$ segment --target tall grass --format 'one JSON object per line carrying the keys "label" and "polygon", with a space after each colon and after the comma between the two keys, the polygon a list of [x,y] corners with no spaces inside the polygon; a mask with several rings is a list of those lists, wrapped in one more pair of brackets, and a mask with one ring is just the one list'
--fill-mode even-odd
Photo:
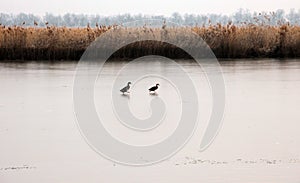
{"label": "tall grass", "polygon": [[279,26],[262,26],[250,25],[239,27],[229,24],[225,26],[217,25],[218,26],[203,27],[194,27],[193,30],[203,38],[207,42],[218,57],[229,58],[256,57],[300,57],[300,27],[298,26],[283,25]]}
{"label": "tall grass", "polygon": [[[204,39],[218,58],[229,58],[270,57],[300,57],[300,26],[293,26],[286,24],[277,26],[251,25],[237,26],[229,23],[225,25],[220,24],[203,27],[178,27],[176,28],[168,27],[168,31],[172,38],[176,40],[176,33],[180,29],[192,30]],[[85,28],[73,28],[48,26],[44,28],[15,26],[12,27],[0,26],[0,60],[79,60],[82,54],[89,44],[102,34],[115,26],[99,26],[92,28],[89,25]],[[132,45],[122,51],[124,53],[118,53],[124,57],[132,57],[137,51],[149,54],[155,54],[159,52],[166,52],[172,57],[185,57],[181,54],[176,55],[174,51],[175,47],[158,44],[154,44],[147,41],[142,44],[138,44]],[[151,28],[152,33],[159,35],[163,28]],[[118,36],[127,36],[125,33]],[[144,31],[142,27],[137,30]]]}

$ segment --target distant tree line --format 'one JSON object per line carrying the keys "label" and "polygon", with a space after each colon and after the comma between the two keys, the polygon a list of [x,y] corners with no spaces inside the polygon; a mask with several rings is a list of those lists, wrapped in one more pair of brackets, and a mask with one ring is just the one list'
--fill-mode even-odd
{"label": "distant tree line", "polygon": [[54,15],[50,13],[47,13],[43,16],[39,16],[32,14],[27,14],[23,13],[17,14],[10,14],[0,13],[0,24],[7,26],[55,26],[80,27],[102,25],[114,25],[112,24],[120,25],[127,22],[131,22],[136,20],[148,18],[153,19],[160,19],[163,21],[169,21],[185,26],[204,26],[220,24],[225,25],[228,23],[232,23],[239,26],[247,25],[251,24],[258,25],[280,25],[285,24],[296,25],[300,25],[300,10],[291,9],[288,13],[281,9],[273,12],[251,12],[248,10],[240,9],[234,13],[230,15],[212,14],[198,14],[200,15],[192,14],[185,14],[173,13],[170,17],[153,15],[144,15],[140,14],[134,15],[128,14],[124,14],[113,16],[92,15],[78,14],[74,14],[68,13],[64,15]]}

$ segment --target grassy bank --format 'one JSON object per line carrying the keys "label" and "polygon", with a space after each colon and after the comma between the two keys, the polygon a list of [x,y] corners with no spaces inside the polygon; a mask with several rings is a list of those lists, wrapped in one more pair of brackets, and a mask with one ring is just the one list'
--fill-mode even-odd
{"label": "grassy bank", "polygon": [[[289,58],[300,57],[300,26],[280,25],[282,26],[262,26],[248,25],[239,27],[229,24],[225,25],[217,25],[205,27],[193,27],[169,28],[168,31],[177,31],[174,29],[191,29],[205,40],[218,58],[271,58],[284,57]],[[40,28],[34,27],[10,27],[0,26],[0,60],[79,60],[84,51],[90,43],[102,34],[112,28],[111,26],[101,26],[93,28],[89,27],[83,28],[51,27]],[[175,47],[158,44],[150,44],[145,42],[142,44],[138,44],[119,51],[119,55],[123,57],[131,57],[137,52],[141,52],[149,54],[157,54],[166,53],[165,56],[176,58],[185,57],[181,54],[176,55]],[[150,30],[155,34],[160,34],[161,28],[155,28]],[[140,31],[145,30],[140,27]]]}

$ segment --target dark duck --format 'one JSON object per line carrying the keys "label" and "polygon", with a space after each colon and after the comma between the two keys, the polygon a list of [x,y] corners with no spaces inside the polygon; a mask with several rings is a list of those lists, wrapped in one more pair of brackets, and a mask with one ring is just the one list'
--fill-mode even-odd
{"label": "dark duck", "polygon": [[157,84],[156,85],[150,88],[149,87],[149,92],[154,92],[158,89],[159,88],[157,87],[161,85]]}

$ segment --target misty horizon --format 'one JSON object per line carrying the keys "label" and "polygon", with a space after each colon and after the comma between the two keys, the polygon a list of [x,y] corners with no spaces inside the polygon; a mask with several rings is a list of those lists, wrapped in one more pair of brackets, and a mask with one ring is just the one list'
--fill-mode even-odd
{"label": "misty horizon", "polygon": [[108,16],[114,16],[114,15],[130,13],[132,15],[141,14],[170,16],[175,12],[182,14],[188,13],[189,14],[216,14],[229,15],[240,8],[247,9],[253,13],[254,11],[259,12],[265,11],[268,12],[276,11],[278,9],[282,9],[287,12],[291,9],[300,7],[300,1],[296,0],[279,0],[275,1],[267,0],[262,1],[256,0],[250,0],[236,1],[232,0],[222,1],[213,0],[209,1],[199,0],[189,0],[185,1],[173,0],[167,0],[163,1],[157,0],[143,0],[145,1],[131,0],[124,1],[110,0],[109,2],[102,0],[88,0],[82,1],[78,0],[68,1],[52,0],[52,2],[40,0],[29,0],[25,1],[11,0],[2,2],[0,9],[0,13],[17,14],[22,12],[26,13],[30,13],[41,16],[48,12],[57,15],[62,15],[66,13],[77,14],[86,14],[93,15],[98,14]]}
{"label": "misty horizon", "polygon": [[190,26],[202,26],[219,24],[226,24],[231,22],[237,25],[251,24],[258,25],[279,25],[287,23],[294,25],[300,25],[300,9],[298,10],[292,9],[287,12],[281,9],[271,12],[252,12],[246,9],[239,9],[230,15],[214,14],[182,14],[178,12],[174,12],[171,16],[157,15],[132,14],[126,13],[112,16],[112,15],[105,16],[97,14],[92,15],[82,14],[67,13],[63,15],[55,15],[51,13],[46,13],[42,16],[36,15],[31,13],[27,14],[27,13],[12,14],[0,13],[0,23],[3,25],[12,26],[16,25],[29,26],[42,26],[49,25],[58,26],[81,27],[87,26],[89,23],[92,27],[97,24],[102,25],[107,25],[120,24],[141,19],[161,19],[162,21],[166,20],[170,22],[174,22],[179,25]]}

